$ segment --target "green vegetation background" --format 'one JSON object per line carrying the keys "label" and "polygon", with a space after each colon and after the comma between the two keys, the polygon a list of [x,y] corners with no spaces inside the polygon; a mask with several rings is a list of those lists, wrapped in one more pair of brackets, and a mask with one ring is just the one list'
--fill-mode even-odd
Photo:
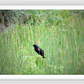
{"label": "green vegetation background", "polygon": [[[82,10],[1,10],[0,25],[0,53],[0,74],[31,74],[29,75],[36,74],[42,74],[40,75],[47,74],[54,74],[52,75],[59,74],[73,74],[71,75],[78,74],[84,74],[84,11]],[[44,50],[44,54],[46,59],[44,59],[35,52],[33,46],[31,45],[36,44],[40,47],[40,48]]]}

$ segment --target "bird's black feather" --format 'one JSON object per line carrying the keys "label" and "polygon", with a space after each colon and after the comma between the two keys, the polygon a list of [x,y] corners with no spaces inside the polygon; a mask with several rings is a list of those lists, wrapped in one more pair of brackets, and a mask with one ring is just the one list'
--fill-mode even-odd
{"label": "bird's black feather", "polygon": [[33,46],[36,52],[42,56],[44,58],[45,58],[44,55],[44,51],[35,44]]}

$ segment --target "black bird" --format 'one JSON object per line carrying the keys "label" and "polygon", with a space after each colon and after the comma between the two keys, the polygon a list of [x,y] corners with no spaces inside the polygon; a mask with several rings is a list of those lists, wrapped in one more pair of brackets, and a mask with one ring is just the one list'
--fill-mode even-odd
{"label": "black bird", "polygon": [[45,58],[44,55],[44,51],[35,44],[33,46],[36,52],[42,56],[44,58]]}

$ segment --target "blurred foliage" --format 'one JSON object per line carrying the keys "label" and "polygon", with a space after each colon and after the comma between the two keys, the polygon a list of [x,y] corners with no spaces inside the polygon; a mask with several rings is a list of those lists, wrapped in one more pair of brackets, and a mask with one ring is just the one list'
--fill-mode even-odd
{"label": "blurred foliage", "polygon": [[[0,31],[0,53],[0,74],[84,74],[84,31],[84,11],[82,10],[0,10],[0,12],[3,17],[0,17],[0,25],[1,23],[3,27],[3,31]],[[37,54],[34,50],[32,45],[34,44],[38,44],[37,45],[44,50],[45,58],[47,59],[43,59],[41,56],[37,56]]]}
{"label": "blurred foliage", "polygon": [[[70,12],[66,13],[68,12],[67,11],[63,12],[58,11],[57,9],[57,11],[51,10],[53,11],[49,10],[46,12],[46,10],[43,10],[43,12],[39,10],[0,10],[1,11],[3,16],[4,16],[4,21],[9,23],[14,22],[12,23],[17,23],[17,21],[19,21],[19,25],[22,24],[29,24],[33,25],[38,24],[39,26],[42,22],[41,18],[44,18],[46,20],[45,23],[46,26],[50,26],[54,25],[55,26],[61,24],[60,22],[65,21],[67,20],[63,19],[71,16],[72,14],[73,16],[77,15],[82,18],[84,18],[84,11],[82,10],[71,10]],[[60,13],[65,13],[65,14],[61,14],[61,18],[59,14]],[[67,13],[67,16],[65,17],[65,15]],[[56,19],[56,23],[55,25],[55,21]],[[48,14],[49,12],[50,14],[51,15]],[[1,22],[1,18],[0,20]]]}

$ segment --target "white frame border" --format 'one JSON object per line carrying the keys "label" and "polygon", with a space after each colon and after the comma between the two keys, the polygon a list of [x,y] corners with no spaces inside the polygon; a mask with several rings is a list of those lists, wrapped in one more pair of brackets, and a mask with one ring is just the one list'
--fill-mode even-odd
{"label": "white frame border", "polygon": [[84,5],[84,0],[0,0],[0,5]]}
{"label": "white frame border", "polygon": [[[22,1],[18,0],[17,1],[15,0],[10,1],[12,0],[0,0],[0,11],[1,9],[3,10],[7,9],[10,10],[15,9],[19,10],[24,9],[33,9],[31,10],[36,9],[40,9],[44,10],[45,8],[48,9],[52,9],[63,10],[61,9],[66,10],[64,9],[69,10],[69,9],[74,10],[82,10],[80,9],[84,10],[84,1],[82,0],[72,0],[74,1],[70,0],[66,1],[67,0],[59,0],[61,1],[57,0],[49,0],[49,1],[47,0],[43,1],[45,0],[40,0],[38,3],[38,0],[36,1],[37,0],[33,1],[34,0],[30,1],[32,0],[20,0]],[[77,84],[79,80],[79,84],[80,84],[81,80],[84,84],[84,75],[0,75],[0,83],[5,81],[14,81],[12,80],[17,81],[23,81],[27,80],[27,82],[30,81],[34,81],[32,80],[36,81],[34,80],[41,81],[43,80],[48,81],[54,81],[52,80],[58,81],[60,82],[61,80],[66,81],[68,80],[69,82],[72,81],[76,81]],[[24,1],[24,3],[22,2]],[[32,6],[33,4],[33,8]],[[60,6],[61,4],[61,8]],[[67,7],[68,5],[68,9]],[[42,6],[44,7],[41,7]]]}
{"label": "white frame border", "polygon": [[57,9],[55,10],[84,10],[84,5],[0,5],[0,10],[47,10],[48,9],[53,10]]}

